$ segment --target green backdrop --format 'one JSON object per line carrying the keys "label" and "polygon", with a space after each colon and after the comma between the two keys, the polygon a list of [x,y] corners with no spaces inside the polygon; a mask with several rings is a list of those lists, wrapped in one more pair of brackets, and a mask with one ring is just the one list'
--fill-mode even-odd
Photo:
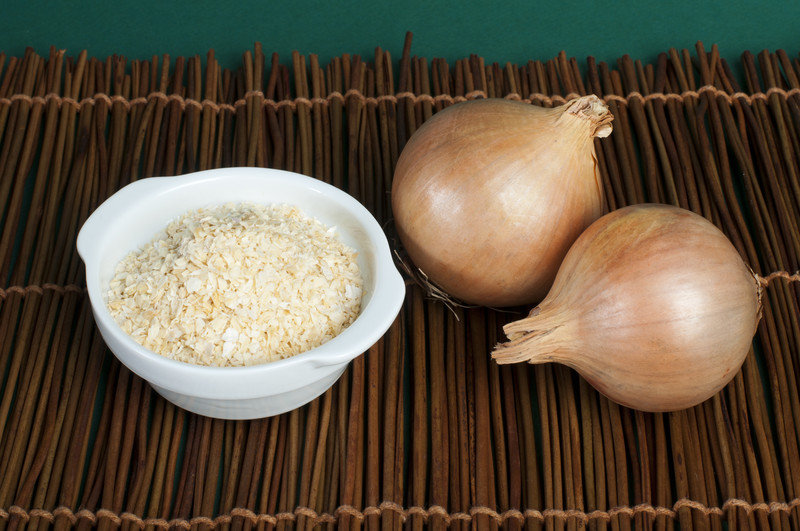
{"label": "green backdrop", "polygon": [[292,51],[318,54],[322,61],[341,53],[359,54],[369,59],[377,45],[399,57],[406,31],[414,32],[412,54],[429,58],[440,57],[453,61],[475,53],[488,61],[522,63],[530,59],[550,59],[562,50],[582,63],[589,54],[601,61],[614,61],[624,53],[648,63],[671,47],[693,49],[699,39],[708,47],[718,43],[722,56],[735,63],[743,51],[786,49],[793,57],[800,49],[800,0],[753,2],[738,0],[660,2],[647,0],[535,2],[480,2],[431,0],[402,2],[301,0],[280,2],[245,0],[237,2],[198,0],[192,2],[161,0],[107,2],[0,0],[0,51],[20,57],[27,45],[44,55],[52,44],[74,55],[86,48],[90,56],[102,58],[115,53],[134,59],[148,59],[154,54],[202,56],[212,47],[223,67],[238,67],[242,53],[259,41],[266,53],[277,52],[286,63]]}

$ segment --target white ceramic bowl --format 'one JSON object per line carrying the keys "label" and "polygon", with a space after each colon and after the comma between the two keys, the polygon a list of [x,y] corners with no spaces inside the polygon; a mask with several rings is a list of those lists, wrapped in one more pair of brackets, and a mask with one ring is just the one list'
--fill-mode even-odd
{"label": "white ceramic bowl", "polygon": [[[405,294],[404,282],[393,262],[385,234],[372,215],[350,195],[318,180],[290,172],[257,168],[229,168],[199,172],[182,176],[148,178],[129,184],[105,201],[87,220],[77,237],[77,249],[85,264],[87,288],[97,326],[109,348],[124,365],[149,383],[163,397],[188,411],[216,418],[245,419],[272,416],[300,407],[323,393],[341,376],[349,362],[369,349],[388,329],[400,310]],[[355,321],[338,336],[321,346],[290,358],[257,366],[224,368],[199,366],[167,359],[139,345],[116,324],[105,305],[105,294],[117,263],[131,251],[147,243],[173,219],[192,209],[238,201],[291,204],[330,227],[335,226],[343,242],[356,249],[364,283],[361,313]]]}

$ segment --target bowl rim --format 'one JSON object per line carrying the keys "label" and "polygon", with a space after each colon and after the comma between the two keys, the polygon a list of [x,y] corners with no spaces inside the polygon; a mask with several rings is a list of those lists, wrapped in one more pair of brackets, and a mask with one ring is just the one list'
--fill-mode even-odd
{"label": "bowl rim", "polygon": [[[85,264],[86,286],[94,315],[102,332],[112,334],[112,340],[120,342],[127,351],[123,354],[110,350],[125,365],[129,355],[148,364],[154,371],[165,370],[187,377],[229,377],[243,375],[258,377],[295,369],[308,364],[311,368],[334,367],[347,363],[367,351],[390,327],[401,309],[405,294],[405,284],[393,261],[387,238],[374,216],[356,199],[341,189],[315,178],[285,170],[266,168],[233,167],[205,170],[169,177],[148,177],[130,183],[107,198],[85,221],[77,237],[77,249]],[[107,221],[116,217],[120,211],[131,211],[146,197],[156,194],[173,194],[188,186],[197,186],[220,179],[246,181],[254,178],[271,179],[273,183],[286,183],[318,193],[348,211],[359,221],[375,251],[374,292],[356,320],[338,335],[322,345],[288,358],[251,366],[221,367],[198,365],[167,358],[140,345],[117,325],[106,306],[99,277],[97,262],[103,245],[95,245]],[[240,398],[264,396],[240,390]],[[386,312],[369,311],[380,306],[385,306]],[[177,389],[159,380],[158,385],[175,390]],[[194,396],[211,397],[208,393],[194,392]],[[151,381],[151,375],[139,375]]]}

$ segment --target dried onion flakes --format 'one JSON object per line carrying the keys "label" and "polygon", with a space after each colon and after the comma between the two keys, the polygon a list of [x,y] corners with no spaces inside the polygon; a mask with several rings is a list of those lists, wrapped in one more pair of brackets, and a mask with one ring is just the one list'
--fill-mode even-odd
{"label": "dried onion flakes", "polygon": [[363,282],[356,260],[357,252],[339,240],[336,230],[304,215],[299,208],[291,205],[261,205],[245,202],[191,211],[173,221],[149,243],[128,255],[118,264],[107,295],[107,305],[115,320],[123,330],[144,347],[171,359],[200,365],[219,366],[248,366],[290,357],[325,343],[340,333],[355,320],[360,311]]}

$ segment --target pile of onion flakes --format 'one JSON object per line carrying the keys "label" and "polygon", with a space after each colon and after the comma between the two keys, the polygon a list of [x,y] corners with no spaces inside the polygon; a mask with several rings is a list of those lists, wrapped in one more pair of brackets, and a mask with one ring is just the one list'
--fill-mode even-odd
{"label": "pile of onion flakes", "polygon": [[340,241],[334,229],[306,216],[295,206],[240,203],[192,211],[173,221],[155,239],[120,262],[110,283],[107,298],[108,309],[120,327],[142,346],[171,359],[200,365],[217,366],[243,366],[260,364],[292,356],[323,344],[340,333],[355,320],[360,311],[363,282],[356,260],[357,252]]}

